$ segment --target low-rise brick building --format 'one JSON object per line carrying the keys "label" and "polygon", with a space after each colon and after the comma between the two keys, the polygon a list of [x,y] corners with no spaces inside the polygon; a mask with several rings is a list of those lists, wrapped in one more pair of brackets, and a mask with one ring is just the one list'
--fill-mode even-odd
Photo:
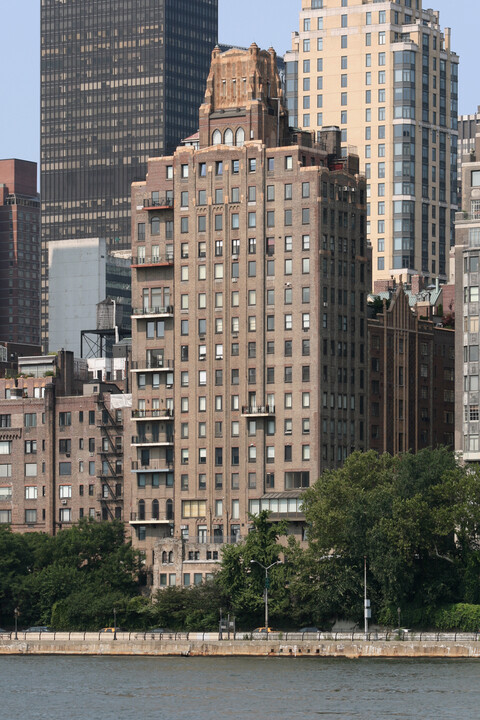
{"label": "low-rise brick building", "polygon": [[107,520],[124,518],[123,451],[124,408],[130,405],[129,396],[122,394],[116,385],[97,381],[81,383],[82,378],[74,377],[72,353],[63,352],[56,358],[30,358],[21,367],[24,372],[19,377],[0,379],[0,523],[9,523],[15,532],[39,531],[54,534],[60,529],[85,517]]}

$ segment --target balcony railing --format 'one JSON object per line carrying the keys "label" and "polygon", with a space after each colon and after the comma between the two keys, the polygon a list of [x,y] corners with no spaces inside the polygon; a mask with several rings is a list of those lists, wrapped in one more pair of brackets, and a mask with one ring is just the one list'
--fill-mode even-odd
{"label": "balcony railing", "polygon": [[217,536],[211,536],[203,535],[201,536],[194,536],[184,540],[186,543],[209,544],[235,544],[241,542],[241,535],[223,536],[225,535]]}
{"label": "balcony railing", "polygon": [[152,358],[146,359],[144,363],[136,361],[132,361],[132,370],[153,370],[157,369],[162,370],[173,370],[174,364],[173,360],[167,360],[163,358],[159,357],[160,358]]}
{"label": "balcony railing", "polygon": [[173,435],[162,433],[152,433],[147,435],[140,435],[132,436],[132,445],[151,445],[155,444],[164,445],[173,445],[174,441]]}
{"label": "balcony railing", "polygon": [[164,315],[173,316],[174,312],[174,305],[168,305],[166,306],[147,307],[133,308],[132,311],[133,316],[143,316]]}
{"label": "balcony railing", "polygon": [[273,405],[265,405],[263,406],[242,406],[242,415],[267,416],[275,414],[275,409]]}
{"label": "balcony railing", "polygon": [[480,211],[476,211],[472,213],[462,212],[464,211],[460,211],[455,214],[455,223],[464,222],[480,222]]}
{"label": "balcony railing", "polygon": [[160,524],[169,524],[174,522],[174,518],[173,513],[167,517],[166,513],[162,513],[154,514],[147,512],[143,513],[135,512],[130,512],[130,523],[144,523],[142,522],[153,524],[157,523]]}
{"label": "balcony railing", "polygon": [[132,419],[145,419],[158,418],[168,420],[173,420],[174,414],[172,409],[156,409],[150,410],[144,409],[138,410],[132,410]]}
{"label": "balcony railing", "polygon": [[143,199],[143,205],[144,209],[154,210],[167,209],[172,209],[174,206],[174,201],[173,197],[167,197],[165,196],[156,198],[148,197]]}
{"label": "balcony railing", "polygon": [[160,459],[156,461],[151,461],[149,465],[143,465],[136,461],[132,461],[132,466],[131,468],[133,472],[171,472],[174,467],[174,462],[168,462],[165,460]]}
{"label": "balcony railing", "polygon": [[159,265],[167,266],[173,265],[174,261],[174,257],[173,253],[168,253],[164,255],[144,256],[132,256],[131,263],[132,266],[136,267],[146,265],[144,266]]}

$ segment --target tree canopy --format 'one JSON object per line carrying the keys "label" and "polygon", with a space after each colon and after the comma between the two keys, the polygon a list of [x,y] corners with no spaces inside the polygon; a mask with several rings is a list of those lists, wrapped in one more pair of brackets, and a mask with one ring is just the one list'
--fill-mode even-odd
{"label": "tree canopy", "polygon": [[123,524],[85,521],[52,537],[40,533],[16,534],[0,525],[0,625],[13,626],[14,607],[20,607],[20,626],[47,624],[65,630],[94,630],[113,623],[113,607],[117,610],[117,623],[128,629],[142,630],[158,626],[174,630],[217,630],[220,612],[235,614],[238,628],[247,630],[264,623],[265,568],[271,565],[268,592],[270,625],[286,630],[313,625],[326,629],[339,619],[363,622],[363,564],[366,557],[368,592],[375,624],[397,625],[399,608],[403,624],[413,627],[480,629],[480,469],[460,465],[454,454],[443,448],[392,457],[371,452],[351,454],[340,469],[326,471],[302,497],[309,542],[304,546],[287,534],[287,522],[274,522],[267,511],[251,517],[251,530],[243,542],[223,547],[221,563],[213,581],[194,587],[169,587],[152,598],[144,596],[140,557],[125,540]]}
{"label": "tree canopy", "polygon": [[313,616],[319,624],[327,624],[337,617],[361,620],[363,613],[363,562],[367,557],[369,594],[375,621],[395,624],[399,607],[404,621],[419,622],[434,608],[453,602],[479,602],[479,561],[478,532],[480,521],[480,479],[476,470],[459,466],[454,455],[444,448],[392,457],[371,452],[351,454],[341,469],[325,472],[314,486],[306,491],[303,504],[309,531],[309,544],[302,559],[302,569],[293,582],[293,588],[304,604],[311,606]]}

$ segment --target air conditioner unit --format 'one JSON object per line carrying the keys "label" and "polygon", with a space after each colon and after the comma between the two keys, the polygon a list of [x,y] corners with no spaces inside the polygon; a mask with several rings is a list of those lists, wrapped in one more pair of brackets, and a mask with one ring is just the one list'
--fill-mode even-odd
{"label": "air conditioner unit", "polygon": [[71,457],[71,454],[70,453],[66,453],[66,457],[69,458]]}
{"label": "air conditioner unit", "polygon": [[238,281],[238,279],[236,278],[232,278],[232,282],[235,283],[239,282]]}
{"label": "air conditioner unit", "polygon": [[205,361],[206,360],[206,356],[205,354],[201,354],[199,357],[200,362],[201,361]]}
{"label": "air conditioner unit", "polygon": [[168,384],[167,383],[166,388],[169,389],[173,388],[173,385],[172,384]]}
{"label": "air conditioner unit", "polygon": [[67,500],[65,499],[62,500],[62,505],[67,505]]}
{"label": "air conditioner unit", "polygon": [[323,302],[323,306],[326,307],[328,307],[328,303],[327,302]]}
{"label": "air conditioner unit", "polygon": [[231,256],[233,257],[231,258],[235,260],[238,259],[238,254],[234,254]]}

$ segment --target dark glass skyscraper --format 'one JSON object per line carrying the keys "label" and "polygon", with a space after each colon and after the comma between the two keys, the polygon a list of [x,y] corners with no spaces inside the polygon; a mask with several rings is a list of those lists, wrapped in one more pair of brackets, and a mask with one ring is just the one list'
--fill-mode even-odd
{"label": "dark glass skyscraper", "polygon": [[[145,177],[148,157],[157,156],[173,150],[182,138],[194,132],[198,126],[198,108],[202,101],[212,50],[217,41],[218,0],[42,0],[41,17],[41,163],[42,239],[44,244],[54,240],[93,237],[106,238],[109,248],[120,249],[130,247],[130,184]],[[45,272],[42,287],[42,334],[45,342],[47,335],[48,288]]]}

